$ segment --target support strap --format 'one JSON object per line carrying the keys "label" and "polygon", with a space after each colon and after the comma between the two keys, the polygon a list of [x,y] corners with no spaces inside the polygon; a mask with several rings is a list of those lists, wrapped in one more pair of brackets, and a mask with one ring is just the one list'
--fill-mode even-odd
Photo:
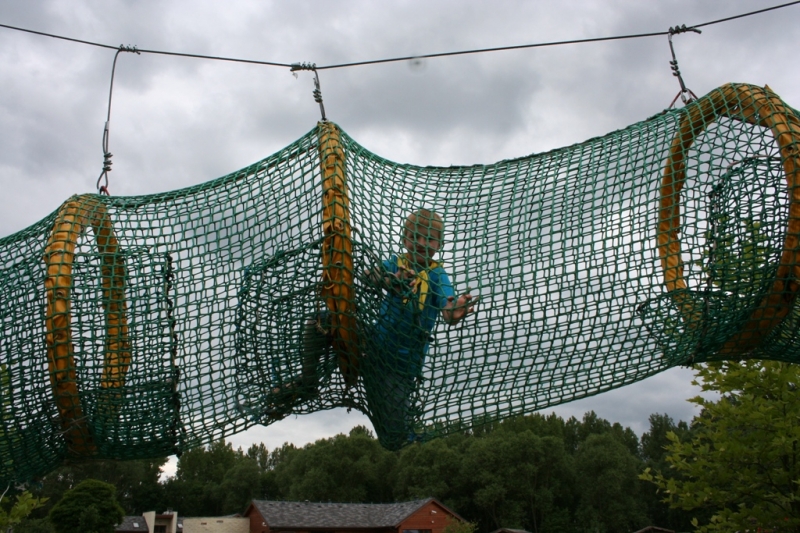
{"label": "support strap", "polygon": [[349,206],[350,202],[346,180],[344,152],[340,142],[340,134],[336,124],[325,121],[318,123],[319,146],[322,174],[323,195],[322,224],[323,233],[322,252],[323,271],[321,287],[321,296],[331,314],[331,331],[334,349],[338,357],[340,369],[347,385],[355,386],[358,376],[358,347],[355,312],[354,269]]}

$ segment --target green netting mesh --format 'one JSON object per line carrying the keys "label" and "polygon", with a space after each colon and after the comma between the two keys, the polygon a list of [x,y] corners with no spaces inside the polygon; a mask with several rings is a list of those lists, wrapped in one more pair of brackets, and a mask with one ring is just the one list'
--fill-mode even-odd
{"label": "green netting mesh", "polygon": [[[77,196],[43,221],[0,241],[0,407],[0,478],[22,480],[41,475],[66,459],[155,457],[178,452],[284,416],[344,406],[368,413],[383,444],[392,448],[610,390],[678,365],[718,358],[754,357],[798,361],[800,312],[792,311],[799,275],[795,264],[800,220],[798,115],[767,90],[733,84],[679,110],[668,111],[623,130],[567,148],[489,165],[440,168],[396,164],[370,153],[341,132],[341,158],[328,166],[340,176],[325,188],[329,211],[324,210],[318,129],[267,159],[218,180],[175,192],[139,197]],[[451,285],[454,293],[481,296],[474,312],[452,327],[440,315]],[[396,257],[408,258],[408,275]]]}

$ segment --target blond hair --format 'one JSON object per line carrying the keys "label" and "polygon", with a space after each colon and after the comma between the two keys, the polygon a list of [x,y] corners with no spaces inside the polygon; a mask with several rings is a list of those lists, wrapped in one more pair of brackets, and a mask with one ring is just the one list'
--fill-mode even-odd
{"label": "blond hair", "polygon": [[444,228],[443,219],[433,211],[426,209],[418,209],[409,215],[404,224],[404,234],[407,235],[416,233],[416,228],[421,227],[436,229],[440,234],[441,238]]}

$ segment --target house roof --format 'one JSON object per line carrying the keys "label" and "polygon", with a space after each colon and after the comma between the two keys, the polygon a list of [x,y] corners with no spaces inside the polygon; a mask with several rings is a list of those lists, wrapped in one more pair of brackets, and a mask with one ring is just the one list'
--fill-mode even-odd
{"label": "house roof", "polygon": [[[115,527],[115,532],[121,533],[150,532],[145,518],[141,515],[137,516],[125,516],[120,524]],[[178,517],[177,524],[178,531],[181,531],[183,526],[183,517]],[[166,515],[157,515],[157,518],[163,518],[172,516],[168,514]]]}
{"label": "house roof", "polygon": [[432,501],[447,511],[453,513],[433,498],[427,499],[396,503],[378,504],[296,502],[253,500],[251,506],[258,510],[270,528],[310,529],[315,528],[327,529],[332,528],[394,528],[423,506]]}
{"label": "house roof", "polygon": [[148,526],[142,515],[138,516],[125,516],[120,524],[115,527],[115,531],[120,532],[149,532]]}

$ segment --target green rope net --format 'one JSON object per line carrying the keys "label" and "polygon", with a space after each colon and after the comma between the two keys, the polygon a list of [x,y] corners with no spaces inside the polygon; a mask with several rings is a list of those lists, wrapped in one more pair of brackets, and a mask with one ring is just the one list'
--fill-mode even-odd
{"label": "green rope net", "polygon": [[797,256],[800,231],[800,117],[768,89],[728,84],[680,110],[667,111],[620,131],[567,148],[489,165],[440,168],[396,164],[370,153],[330,123],[323,123],[287,148],[251,166],[214,181],[174,192],[140,197],[75,196],[43,221],[0,241],[0,478],[19,481],[41,476],[65,460],[156,457],[176,453],[285,416],[346,406],[368,414],[382,443],[391,449],[617,388],[675,366],[717,359],[756,358],[800,361],[800,313],[792,307],[800,278]]}

